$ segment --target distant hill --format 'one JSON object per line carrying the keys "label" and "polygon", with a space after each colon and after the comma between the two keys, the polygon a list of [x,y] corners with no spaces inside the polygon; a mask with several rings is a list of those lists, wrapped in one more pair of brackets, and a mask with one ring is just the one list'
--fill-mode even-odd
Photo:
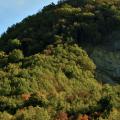
{"label": "distant hill", "polygon": [[30,55],[38,52],[44,50],[47,45],[56,43],[56,35],[63,38],[61,42],[76,43],[79,45],[89,43],[93,45],[100,44],[104,41],[106,36],[110,34],[114,31],[119,29],[120,28],[119,7],[119,1],[115,0],[73,0],[67,0],[63,1],[61,0],[58,5],[53,4],[53,3],[43,8],[43,10],[32,16],[29,16],[19,23],[16,24],[9,28],[8,29],[1,37],[1,41],[0,45],[1,45],[0,49],[8,52],[12,49],[10,46],[10,40],[18,38],[22,44],[20,48],[21,49],[23,50],[26,55]]}
{"label": "distant hill", "polygon": [[120,51],[119,47],[120,43],[119,41],[120,37],[120,0],[60,0],[57,5],[52,3],[37,13],[24,19],[20,22],[10,27],[0,38],[0,72],[0,120],[119,120],[120,118]]}

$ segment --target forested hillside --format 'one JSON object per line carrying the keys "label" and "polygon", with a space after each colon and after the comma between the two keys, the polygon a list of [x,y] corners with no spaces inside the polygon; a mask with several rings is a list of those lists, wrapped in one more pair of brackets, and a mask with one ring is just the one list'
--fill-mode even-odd
{"label": "forested hillside", "polygon": [[56,5],[53,3],[45,7],[40,11],[38,13],[28,17],[19,23],[13,25],[4,33],[2,35],[0,39],[0,120],[120,120],[120,46],[120,0],[62,0]]}

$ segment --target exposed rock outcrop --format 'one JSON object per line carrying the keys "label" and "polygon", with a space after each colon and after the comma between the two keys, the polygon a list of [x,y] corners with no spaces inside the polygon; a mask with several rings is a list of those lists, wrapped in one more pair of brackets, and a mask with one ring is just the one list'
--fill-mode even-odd
{"label": "exposed rock outcrop", "polygon": [[97,71],[96,69],[97,72],[96,77],[97,75],[97,79],[102,80],[104,82],[113,84],[114,83],[120,83],[120,51],[109,51],[105,49],[98,47],[100,48],[96,47],[98,48],[94,48],[92,55],[91,53],[91,58],[92,58],[97,67]]}

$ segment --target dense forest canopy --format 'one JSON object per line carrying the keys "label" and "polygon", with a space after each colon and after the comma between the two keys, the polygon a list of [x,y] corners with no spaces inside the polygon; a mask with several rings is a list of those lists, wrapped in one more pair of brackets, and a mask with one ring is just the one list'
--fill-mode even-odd
{"label": "dense forest canopy", "polygon": [[53,3],[43,8],[43,10],[32,16],[30,16],[26,18],[20,23],[18,23],[9,28],[8,29],[1,37],[1,41],[0,46],[1,44],[1,50],[8,52],[15,48],[19,47],[17,46],[11,48],[11,43],[10,45],[11,40],[16,39],[20,40],[21,46],[18,48],[23,50],[26,55],[30,55],[39,51],[42,51],[47,45],[52,44],[56,42],[55,39],[56,35],[64,38],[62,40],[61,42],[76,43],[80,45],[84,43],[89,43],[94,45],[99,44],[101,44],[106,40],[105,37],[115,31],[119,30],[120,24],[120,20],[119,1],[115,0],[65,0],[65,2],[60,0],[58,5],[53,4]]}
{"label": "dense forest canopy", "polygon": [[[119,34],[120,32],[120,0],[60,0],[57,5],[53,3],[43,8],[42,10],[35,14],[26,18],[19,23],[15,24],[8,29],[0,38],[0,71],[0,120],[120,120],[120,82],[119,69],[117,69],[120,64],[120,53],[119,48],[120,42],[118,42],[120,38]],[[109,48],[110,44],[115,45],[115,49]],[[109,82],[104,82],[103,78],[107,81],[112,81],[110,85]]]}

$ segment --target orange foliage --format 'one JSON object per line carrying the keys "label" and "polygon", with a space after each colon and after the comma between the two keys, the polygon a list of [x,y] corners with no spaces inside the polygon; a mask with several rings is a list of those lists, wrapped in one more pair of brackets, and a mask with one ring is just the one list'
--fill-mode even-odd
{"label": "orange foliage", "polygon": [[29,98],[32,96],[29,94],[22,94],[22,99],[26,101],[30,99]]}
{"label": "orange foliage", "polygon": [[24,108],[23,108],[18,111],[23,112],[24,112]]}
{"label": "orange foliage", "polygon": [[62,112],[58,113],[58,114],[55,120],[68,120],[68,116],[67,113]]}
{"label": "orange foliage", "polygon": [[77,120],[89,120],[89,116],[85,114],[86,115],[79,116]]}

